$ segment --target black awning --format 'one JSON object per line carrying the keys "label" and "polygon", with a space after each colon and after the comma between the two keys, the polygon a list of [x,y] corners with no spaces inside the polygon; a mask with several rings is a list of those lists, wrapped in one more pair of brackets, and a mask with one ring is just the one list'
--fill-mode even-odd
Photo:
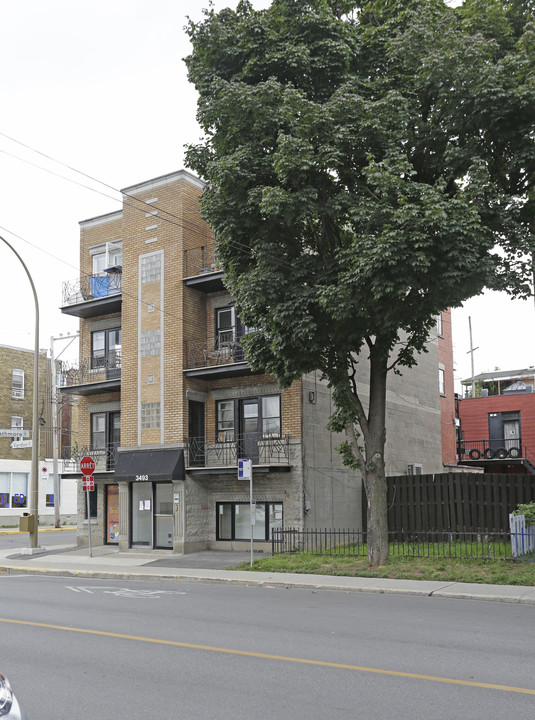
{"label": "black awning", "polygon": [[128,482],[145,481],[161,481],[184,480],[185,474],[184,453],[183,449],[170,448],[168,449],[155,449],[124,451],[118,452],[115,470],[115,479]]}

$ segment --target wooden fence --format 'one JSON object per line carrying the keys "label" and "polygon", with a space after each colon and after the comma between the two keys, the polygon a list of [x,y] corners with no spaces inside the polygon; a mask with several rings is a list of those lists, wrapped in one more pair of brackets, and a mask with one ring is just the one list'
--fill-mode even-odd
{"label": "wooden fence", "polygon": [[[525,503],[535,500],[535,475],[452,473],[443,474],[399,476],[387,478],[388,492],[387,497],[389,530],[413,532],[435,530],[460,530],[481,528],[509,532],[509,514],[520,503]],[[363,489],[363,528],[366,529],[366,497]]]}

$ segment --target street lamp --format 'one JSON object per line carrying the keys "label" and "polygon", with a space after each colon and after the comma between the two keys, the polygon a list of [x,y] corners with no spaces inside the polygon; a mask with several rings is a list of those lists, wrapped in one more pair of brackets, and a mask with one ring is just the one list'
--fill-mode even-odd
{"label": "street lamp", "polygon": [[10,248],[20,261],[29,279],[33,293],[35,306],[34,355],[33,399],[32,414],[32,446],[30,488],[29,496],[30,500],[30,515],[33,520],[30,520],[29,531],[29,554],[38,547],[38,499],[39,495],[38,476],[38,405],[39,383],[39,308],[37,295],[34,283],[30,273],[26,265],[19,254],[11,244],[0,235],[0,239]]}

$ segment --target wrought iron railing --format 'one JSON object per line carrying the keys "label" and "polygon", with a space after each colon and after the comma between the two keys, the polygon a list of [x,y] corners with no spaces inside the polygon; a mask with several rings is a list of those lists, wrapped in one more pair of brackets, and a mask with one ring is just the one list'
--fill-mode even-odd
{"label": "wrought iron railing", "polygon": [[233,339],[233,334],[229,332],[201,341],[186,341],[186,366],[188,369],[226,365],[245,361],[245,357],[243,349],[238,339]]}
{"label": "wrought iron railing", "polygon": [[121,350],[114,350],[105,355],[95,355],[89,358],[85,358],[76,363],[63,363],[60,375],[59,387],[65,387],[83,385],[91,383],[99,383],[108,380],[116,380],[120,378],[121,374]]}
{"label": "wrought iron railing", "polygon": [[236,435],[217,441],[208,441],[204,438],[196,437],[187,439],[187,462],[190,467],[237,467],[239,459],[251,459],[254,465],[289,465],[289,435],[273,437],[259,433],[252,433],[244,435]]}
{"label": "wrought iron railing", "polygon": [[[523,532],[508,532],[480,529],[472,529],[463,531],[451,531],[443,530],[419,532],[393,531],[389,533],[389,555],[393,557],[461,559],[466,560],[524,560],[535,561],[535,555],[533,551],[533,529],[527,529]],[[368,553],[366,532],[347,530],[318,529],[302,530],[294,528],[272,528],[272,554],[283,554],[307,553],[315,555],[338,556],[357,556],[366,557]]]}
{"label": "wrought iron railing", "polygon": [[522,444],[520,439],[509,439],[502,438],[498,439],[472,440],[462,440],[458,448],[459,462],[473,460],[498,460],[503,461],[509,459],[517,459],[527,457],[527,450]]}
{"label": "wrought iron railing", "polygon": [[214,245],[202,246],[191,249],[185,250],[185,276],[187,277],[214,272],[219,272],[220,270],[216,256]]}
{"label": "wrought iron railing", "polygon": [[95,462],[95,473],[114,470],[116,464],[118,443],[111,443],[100,447],[95,447],[91,445],[83,446],[76,445],[63,447],[61,457],[63,464],[64,472],[69,473],[80,472],[80,462],[83,457],[90,456]]}
{"label": "wrought iron railing", "polygon": [[73,280],[64,282],[62,296],[63,299],[62,306],[65,306],[115,295],[122,293],[122,272],[115,272],[104,275],[89,275]]}

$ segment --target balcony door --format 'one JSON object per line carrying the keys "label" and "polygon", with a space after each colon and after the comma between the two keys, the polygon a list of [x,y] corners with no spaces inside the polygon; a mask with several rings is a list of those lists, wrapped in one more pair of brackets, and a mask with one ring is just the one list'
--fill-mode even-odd
{"label": "balcony door", "polygon": [[96,471],[111,471],[115,466],[117,454],[117,449],[120,443],[120,412],[100,412],[91,414],[91,443],[90,454],[94,457],[96,465]]}
{"label": "balcony door", "polygon": [[259,457],[258,443],[260,438],[260,423],[259,398],[248,399],[240,400],[239,403],[240,441],[240,457],[246,459],[252,460],[253,464],[257,464]]}
{"label": "balcony door", "polygon": [[106,379],[114,379],[120,377],[121,359],[121,328],[113,328],[105,330],[95,331],[92,334],[92,342],[91,365],[91,369],[106,369]]}

